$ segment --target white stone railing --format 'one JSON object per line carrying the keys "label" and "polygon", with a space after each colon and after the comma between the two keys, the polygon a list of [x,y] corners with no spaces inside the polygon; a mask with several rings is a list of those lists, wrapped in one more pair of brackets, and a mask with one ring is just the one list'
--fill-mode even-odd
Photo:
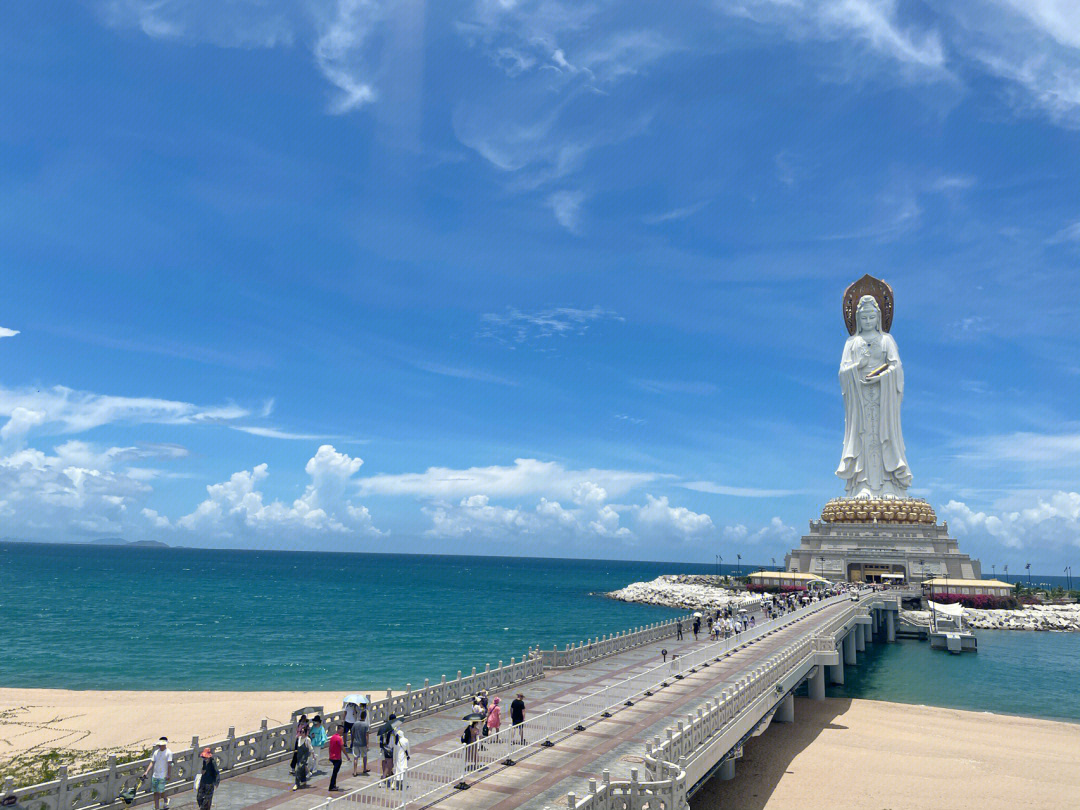
{"label": "white stone railing", "polygon": [[[738,680],[734,686],[723,691],[706,706],[668,730],[666,740],[658,738],[648,744],[645,759],[649,780],[640,782],[636,769],[632,770],[630,781],[611,782],[609,771],[604,770],[604,778],[600,785],[590,779],[587,795],[579,799],[575,792],[567,795],[567,810],[685,810],[687,806],[687,776],[685,768],[686,761],[731,725],[747,707],[775,688],[784,677],[815,653],[816,635],[801,637],[796,643],[778,652]],[[845,597],[836,597],[797,611],[798,618],[837,603]]]}
{"label": "white stone railing", "polygon": [[[692,632],[693,615],[687,615],[663,622],[656,623],[608,636],[598,637],[588,641],[581,641],[576,645],[568,645],[562,650],[555,648],[548,650],[537,649],[530,654],[542,656],[545,669],[569,668],[668,638],[677,637],[677,623],[682,622],[684,635]],[[761,597],[750,597],[733,604],[740,608],[752,610],[760,607],[763,601]],[[703,629],[708,626],[703,620]]]}
{"label": "white stone railing", "polygon": [[[117,803],[122,791],[138,788],[149,761],[145,758],[119,765],[111,755],[105,768],[69,777],[67,765],[59,767],[59,779],[15,790],[11,777],[5,779],[0,799],[14,796],[14,803],[22,810],[83,810],[87,808],[103,808]],[[291,757],[295,730],[295,722],[270,728],[265,720],[259,730],[237,736],[232,727],[224,740],[207,743],[194,737],[190,748],[174,752],[173,777],[166,792],[175,793],[190,789],[195,775],[201,771],[200,750],[208,746],[215,755],[224,779]],[[414,691],[409,683],[404,692],[370,703],[368,708],[371,724],[381,723],[392,713],[405,718],[445,707],[468,699],[482,689],[499,690],[543,677],[543,663],[539,658],[528,657],[477,672],[448,681],[445,676],[435,685],[425,681],[423,688]],[[332,727],[344,720],[344,710],[338,710],[323,714],[326,725]],[[149,801],[150,793],[139,793],[136,802]],[[322,713],[321,707],[313,707],[311,711]]]}

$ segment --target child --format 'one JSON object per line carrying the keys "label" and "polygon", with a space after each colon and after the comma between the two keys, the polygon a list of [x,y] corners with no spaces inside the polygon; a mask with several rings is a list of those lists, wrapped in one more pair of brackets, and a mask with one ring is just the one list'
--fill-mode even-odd
{"label": "child", "polygon": [[313,748],[311,759],[310,771],[313,773],[317,771],[319,751],[327,746],[328,737],[320,715],[315,715],[310,732],[311,743]]}

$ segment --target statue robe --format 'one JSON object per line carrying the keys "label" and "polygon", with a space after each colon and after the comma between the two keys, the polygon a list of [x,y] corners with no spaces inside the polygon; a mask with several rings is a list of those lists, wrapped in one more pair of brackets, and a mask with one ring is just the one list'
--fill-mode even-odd
{"label": "statue robe", "polygon": [[[906,459],[906,451],[901,430],[900,409],[903,396],[904,378],[896,342],[890,334],[884,333],[882,337],[882,348],[891,370],[876,383],[880,390],[878,433],[881,444],[881,460],[884,467],[882,481],[891,482],[901,496],[913,480]],[[858,482],[865,477],[867,458],[862,438],[866,422],[859,378],[872,369],[859,370],[856,349],[861,339],[856,335],[848,338],[843,351],[839,374],[845,409],[845,430],[842,457],[835,474],[845,480],[848,495],[854,495],[859,487]]]}

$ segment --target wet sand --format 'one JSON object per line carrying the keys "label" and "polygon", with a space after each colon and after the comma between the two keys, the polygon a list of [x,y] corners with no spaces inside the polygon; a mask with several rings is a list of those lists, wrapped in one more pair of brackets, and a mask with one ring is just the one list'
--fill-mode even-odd
{"label": "wet sand", "polygon": [[794,724],[774,724],[744,746],[744,757],[736,762],[736,779],[725,782],[715,776],[690,802],[692,810],[775,810],[795,808],[829,808],[833,810],[1014,810],[1018,807],[1080,807],[1080,724],[867,700],[829,699],[823,702],[796,699]]}

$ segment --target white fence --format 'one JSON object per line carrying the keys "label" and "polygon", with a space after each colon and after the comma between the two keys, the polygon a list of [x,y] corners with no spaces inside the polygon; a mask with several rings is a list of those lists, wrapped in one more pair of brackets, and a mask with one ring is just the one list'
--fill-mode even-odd
{"label": "white fence", "polygon": [[770,621],[764,621],[740,635],[702,646],[685,655],[659,664],[645,671],[530,719],[519,725],[503,729],[498,733],[416,764],[390,777],[365,786],[317,806],[316,810],[335,806],[333,810],[351,810],[355,807],[402,808],[422,802],[429,803],[444,792],[467,784],[470,775],[501,763],[511,764],[517,759],[540,748],[554,745],[567,734],[584,728],[587,723],[609,715],[610,710],[632,702],[675,679],[719,659],[725,654],[755,641],[836,602],[838,598],[818,602]]}
{"label": "white fence", "polygon": [[[667,638],[674,638],[677,634],[677,625],[681,622],[684,635],[692,632],[693,616],[687,615],[678,618],[641,627],[609,636],[605,636],[586,641],[581,641],[576,645],[568,645],[562,650],[555,648],[548,650],[537,649],[534,654],[542,655],[545,669],[574,667],[582,664]],[[754,610],[760,607],[763,601],[761,597],[748,597],[732,603],[734,607]],[[703,631],[708,626],[703,624]]]}
{"label": "white fence", "polygon": [[[142,759],[118,765],[114,757],[110,757],[106,768],[68,777],[66,765],[59,767],[59,779],[15,790],[11,778],[5,780],[0,798],[14,797],[15,806],[21,810],[81,810],[115,804],[122,791],[138,788],[149,761]],[[543,665],[539,658],[527,657],[519,662],[514,659],[504,667],[501,661],[495,669],[488,668],[448,681],[444,677],[434,686],[425,681],[423,688],[414,691],[410,683],[404,692],[370,703],[369,716],[373,725],[383,722],[392,714],[402,717],[414,716],[469,699],[481,689],[494,691],[504,689],[542,677]],[[218,761],[224,778],[291,757],[295,731],[294,722],[270,728],[265,720],[260,730],[237,736],[231,727],[225,740],[205,743],[194,737],[190,748],[174,752],[173,777],[166,792],[174,793],[190,789],[195,775],[201,771],[200,750],[208,746]],[[343,709],[324,714],[326,725],[331,728],[344,719]],[[147,801],[151,794],[141,792],[136,801]]]}

